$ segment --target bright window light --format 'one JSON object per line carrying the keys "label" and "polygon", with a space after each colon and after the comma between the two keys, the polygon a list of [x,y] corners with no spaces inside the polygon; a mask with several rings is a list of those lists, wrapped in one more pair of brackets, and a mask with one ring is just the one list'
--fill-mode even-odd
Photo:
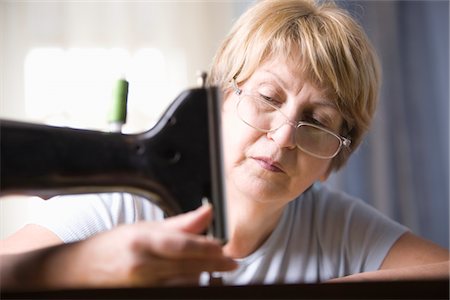
{"label": "bright window light", "polygon": [[107,114],[111,104],[112,91],[115,81],[125,76],[130,83],[128,99],[128,120],[134,111],[135,115],[129,127],[138,131],[148,126],[167,105],[167,101],[160,101],[169,97],[168,72],[167,60],[159,49],[147,48],[141,49],[133,53],[123,49],[81,48],[75,48],[64,50],[60,48],[38,48],[31,51],[28,55],[25,62],[25,106],[27,117],[48,124],[102,130],[107,128]]}

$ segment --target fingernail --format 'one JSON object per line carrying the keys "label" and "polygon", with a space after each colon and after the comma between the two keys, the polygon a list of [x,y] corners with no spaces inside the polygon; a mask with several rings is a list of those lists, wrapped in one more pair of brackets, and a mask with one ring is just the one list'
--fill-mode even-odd
{"label": "fingernail", "polygon": [[198,214],[202,213],[206,208],[207,210],[207,206],[203,205],[200,206],[195,209],[188,212],[186,213],[189,214]]}
{"label": "fingernail", "polygon": [[207,198],[203,198],[202,200],[202,204],[201,208],[206,207],[212,207],[212,205],[208,200]]}
{"label": "fingernail", "polygon": [[195,212],[202,212],[210,209],[212,206],[209,202],[205,202],[207,203],[204,203],[195,210]]}

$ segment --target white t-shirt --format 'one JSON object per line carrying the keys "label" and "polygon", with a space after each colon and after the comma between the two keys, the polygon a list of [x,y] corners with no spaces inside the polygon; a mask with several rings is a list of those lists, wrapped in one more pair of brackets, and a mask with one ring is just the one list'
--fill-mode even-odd
{"label": "white t-shirt", "polygon": [[[239,267],[236,271],[220,274],[225,284],[241,285],[248,284],[301,283],[321,282],[329,279],[362,272],[377,270],[391,247],[400,236],[409,229],[391,220],[360,200],[332,190],[321,184],[315,184],[301,196],[289,203],[286,207],[282,217],[273,232],[260,248],[245,258],[238,259]],[[46,227],[60,237],[66,243],[84,239],[99,232],[111,229],[120,224],[131,223],[142,220],[163,220],[163,213],[147,200],[127,194],[107,194],[59,197],[46,201],[32,222]]]}

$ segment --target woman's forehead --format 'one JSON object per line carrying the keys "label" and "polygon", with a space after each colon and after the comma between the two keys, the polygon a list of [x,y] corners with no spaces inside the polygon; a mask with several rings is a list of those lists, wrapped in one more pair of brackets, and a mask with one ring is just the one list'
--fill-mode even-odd
{"label": "woman's forehead", "polygon": [[314,74],[312,74],[299,57],[288,56],[284,55],[273,55],[258,65],[251,76],[252,79],[263,80],[272,80],[278,83],[282,88],[297,91],[306,83],[311,85],[322,94],[331,100],[336,98],[332,88],[322,83],[319,83]]}

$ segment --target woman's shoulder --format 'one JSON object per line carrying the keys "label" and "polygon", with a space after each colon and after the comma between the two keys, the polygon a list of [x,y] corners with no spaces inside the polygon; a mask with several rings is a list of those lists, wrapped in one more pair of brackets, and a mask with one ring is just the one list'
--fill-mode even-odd
{"label": "woman's shoulder", "polygon": [[29,223],[40,225],[51,230],[59,236],[66,242],[80,240],[97,233],[108,230],[122,224],[129,224],[141,221],[152,221],[162,219],[163,215],[159,208],[144,198],[129,194],[123,193],[106,193],[102,194],[67,195],[55,197],[48,200],[42,200],[36,208]]}
{"label": "woman's shoulder", "polygon": [[320,232],[327,232],[339,230],[347,230],[356,228],[357,231],[363,228],[376,226],[385,227],[402,227],[396,222],[392,220],[375,208],[361,199],[353,196],[322,183],[316,183],[307,190],[303,195],[296,199],[294,204],[296,214],[308,219],[308,223],[315,227]]}
{"label": "woman's shoulder", "polygon": [[116,219],[118,223],[128,223],[142,219],[151,219],[153,212],[157,212],[160,209],[150,201],[144,198],[132,194],[124,193],[101,193],[97,194],[62,195],[54,197],[48,200],[42,200],[39,205],[39,208],[48,212],[58,212],[62,214],[80,214],[84,215],[95,214],[100,217]]}
{"label": "woman's shoulder", "polygon": [[[400,235],[409,229],[393,220],[362,200],[323,184],[316,184],[297,199],[295,205],[297,210],[295,211],[297,218],[293,219],[298,230],[306,230],[310,238],[310,243],[319,247],[323,257],[334,263],[343,265],[338,275],[352,274],[362,270],[368,271],[378,269],[387,252]],[[352,256],[352,260],[345,259]]]}

